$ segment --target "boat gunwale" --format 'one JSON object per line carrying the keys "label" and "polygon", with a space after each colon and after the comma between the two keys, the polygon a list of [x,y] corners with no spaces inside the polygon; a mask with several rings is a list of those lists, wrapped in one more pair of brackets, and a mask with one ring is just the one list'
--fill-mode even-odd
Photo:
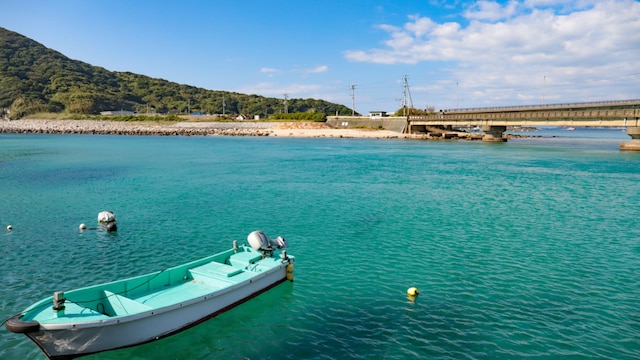
{"label": "boat gunwale", "polygon": [[226,294],[239,288],[248,286],[254,281],[267,276],[287,265],[279,265],[279,266],[257,274],[250,278],[222,289],[213,290],[212,292],[187,300],[157,308],[153,308],[149,310],[132,314],[109,316],[105,315],[106,319],[97,319],[86,321],[80,321],[60,323],[40,323],[41,328],[52,331],[59,330],[86,329],[97,327],[113,326],[146,318],[163,314],[169,312],[174,311],[179,308],[185,308],[202,302],[209,301]]}
{"label": "boat gunwale", "polygon": [[[186,308],[199,303],[210,300],[249,285],[253,282],[269,275],[274,272],[279,270],[296,259],[290,255],[289,260],[279,259],[281,262],[266,270],[257,272],[244,268],[242,270],[252,275],[243,280],[221,288],[212,288],[210,292],[204,293],[185,300],[158,307],[152,307],[148,310],[129,314],[115,315],[111,316],[99,313],[94,317],[85,321],[79,318],[68,318],[75,321],[49,323],[35,319],[43,310],[37,310],[42,307],[49,307],[53,299],[52,295],[33,304],[19,314],[23,316],[34,310],[34,317],[29,316],[28,319],[39,322],[41,329],[38,331],[50,331],[80,329],[85,329],[97,327],[112,326],[139,320],[173,311],[180,308]],[[148,282],[163,273],[180,270],[188,271],[200,266],[213,262],[220,263],[216,260],[224,253],[236,254],[240,252],[257,252],[245,245],[241,245],[242,251],[235,251],[231,249],[199,259],[162,270],[105,283],[87,286],[71,290],[68,293],[85,291],[92,288],[103,289],[110,286],[142,279]],[[185,284],[174,284],[171,288]],[[160,288],[149,293],[158,292]],[[133,301],[138,301],[134,298],[129,298]],[[115,293],[121,296],[128,297],[128,296]],[[274,255],[271,259],[277,260]],[[84,308],[95,311],[89,307]]]}
{"label": "boat gunwale", "polygon": [[[250,295],[209,314],[201,318],[194,322],[185,325],[172,331],[155,337],[151,339],[136,343],[114,348],[109,350],[114,350],[128,348],[156,341],[173,335],[198,325],[223,313],[230,310],[243,303],[283,283],[288,279],[284,277]],[[77,357],[90,355],[102,352],[107,350],[103,350],[72,355],[57,355],[52,356],[47,350],[47,349],[34,335],[34,333],[25,333],[26,336],[46,355],[49,360],[69,360]],[[291,263],[295,259],[291,256]]]}

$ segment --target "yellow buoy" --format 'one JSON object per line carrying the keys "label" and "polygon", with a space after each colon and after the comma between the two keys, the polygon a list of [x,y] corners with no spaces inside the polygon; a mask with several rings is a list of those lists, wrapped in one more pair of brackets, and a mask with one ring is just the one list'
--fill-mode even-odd
{"label": "yellow buoy", "polygon": [[292,281],[293,281],[294,277],[293,276],[294,265],[290,263],[290,264],[287,265],[286,270],[286,276],[287,280]]}
{"label": "yellow buoy", "polygon": [[410,296],[417,296],[419,293],[418,289],[416,287],[412,287],[407,290],[407,294]]}

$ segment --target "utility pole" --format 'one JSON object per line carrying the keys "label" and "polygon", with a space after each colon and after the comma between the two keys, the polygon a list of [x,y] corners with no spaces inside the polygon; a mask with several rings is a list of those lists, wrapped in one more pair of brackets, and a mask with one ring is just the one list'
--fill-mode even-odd
{"label": "utility pole", "polygon": [[355,116],[355,93],[354,95],[355,87],[357,85],[351,84],[350,87],[351,91],[352,103],[352,116]]}
{"label": "utility pole", "polygon": [[288,107],[287,102],[288,98],[288,94],[285,93],[284,96],[284,113],[287,114],[288,112]]}
{"label": "utility pole", "polygon": [[224,117],[225,113],[225,105],[226,107],[225,98],[223,94],[222,99],[222,106],[223,110],[222,114]]}
{"label": "utility pole", "polygon": [[545,99],[545,95],[546,79],[546,74],[543,79],[542,97],[542,104],[544,107]]}

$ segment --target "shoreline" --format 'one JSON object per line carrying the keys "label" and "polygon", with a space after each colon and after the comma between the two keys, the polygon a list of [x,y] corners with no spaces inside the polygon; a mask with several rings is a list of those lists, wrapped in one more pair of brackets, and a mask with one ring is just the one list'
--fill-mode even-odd
{"label": "shoreline", "polygon": [[[408,139],[444,140],[443,134],[404,134],[388,130],[366,129],[337,129],[329,127],[326,123],[308,122],[182,122],[167,124],[156,122],[130,122],[99,120],[61,120],[39,119],[22,119],[20,120],[0,120],[0,133],[32,133],[55,134],[85,134],[108,135],[169,136],[262,136],[311,138],[322,137],[345,138]],[[447,131],[447,139],[472,140],[478,140],[482,139],[482,134],[475,134]]]}

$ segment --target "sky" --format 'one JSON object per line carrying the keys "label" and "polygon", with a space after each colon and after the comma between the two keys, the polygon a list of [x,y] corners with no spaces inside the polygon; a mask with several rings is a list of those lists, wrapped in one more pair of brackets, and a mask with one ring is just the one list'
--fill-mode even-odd
{"label": "sky", "polygon": [[640,0],[513,0],[509,1],[425,0],[201,0],[172,1],[152,0],[0,0],[0,26],[28,37],[71,58],[114,71],[127,71],[212,90],[220,90],[280,98],[314,98],[342,104],[363,114],[373,111],[395,112],[403,103],[416,108],[446,109],[640,99]]}

